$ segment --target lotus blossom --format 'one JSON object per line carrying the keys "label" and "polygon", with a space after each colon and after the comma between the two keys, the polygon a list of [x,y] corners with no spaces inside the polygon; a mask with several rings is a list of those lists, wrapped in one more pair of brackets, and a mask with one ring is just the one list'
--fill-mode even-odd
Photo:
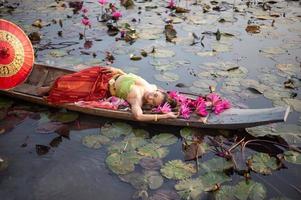
{"label": "lotus blossom", "polygon": [[169,103],[165,102],[161,107],[161,105],[157,107],[152,110],[153,111],[157,113],[166,113],[171,112],[171,108]]}
{"label": "lotus blossom", "polygon": [[207,116],[208,114],[206,107],[205,101],[201,102],[200,101],[197,105],[196,110],[197,114],[203,117]]}
{"label": "lotus blossom", "polygon": [[189,118],[192,111],[191,110],[187,104],[186,103],[182,103],[180,107],[180,114],[183,118],[188,119]]}
{"label": "lotus blossom", "polygon": [[182,103],[187,101],[187,97],[178,93],[177,91],[173,91],[169,92],[170,99],[171,98],[177,101],[178,103]]}
{"label": "lotus blossom", "polygon": [[83,12],[84,14],[88,13],[88,9],[86,8],[82,8],[81,12],[82,10],[82,14]]}
{"label": "lotus blossom", "polygon": [[113,12],[112,16],[114,20],[117,20],[115,21],[119,20],[120,17],[122,17],[122,13],[118,11],[114,11],[116,12]]}
{"label": "lotus blossom", "polygon": [[98,0],[98,3],[102,5],[100,6],[104,6],[107,2],[107,0]]}
{"label": "lotus blossom", "polygon": [[219,95],[215,93],[210,93],[212,94],[207,95],[206,99],[209,101],[211,101],[211,102],[214,107],[216,103],[217,104],[220,100],[221,102],[221,99]]}
{"label": "lotus blossom", "polygon": [[215,114],[220,114],[222,112],[226,109],[230,108],[231,106],[229,101],[225,100],[222,100],[220,101],[214,105],[213,109]]}
{"label": "lotus blossom", "polygon": [[175,4],[174,0],[169,0],[167,8],[174,9],[176,6],[176,2]]}
{"label": "lotus blossom", "polygon": [[89,19],[90,18],[84,17],[81,22],[83,22],[81,23],[85,26],[91,26],[91,24]]}

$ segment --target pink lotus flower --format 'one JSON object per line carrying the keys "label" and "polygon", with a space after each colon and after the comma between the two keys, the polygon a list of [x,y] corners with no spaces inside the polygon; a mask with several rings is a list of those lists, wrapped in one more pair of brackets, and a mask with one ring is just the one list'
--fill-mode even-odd
{"label": "pink lotus flower", "polygon": [[178,103],[182,103],[187,101],[187,97],[178,93],[177,91],[173,91],[169,92],[170,99],[171,98],[177,101]]}
{"label": "pink lotus flower", "polygon": [[180,116],[181,116],[186,119],[188,119],[189,118],[192,111],[190,109],[187,104],[183,103],[182,103],[180,107]]}
{"label": "pink lotus flower", "polygon": [[84,26],[91,26],[91,24],[89,18],[86,17],[81,20],[83,21],[81,21]]}
{"label": "pink lotus flower", "polygon": [[176,6],[175,2],[173,1],[175,0],[169,0],[167,8],[174,9]]}
{"label": "pink lotus flower", "polygon": [[207,95],[206,99],[208,100],[206,101],[211,101],[211,102],[214,107],[216,103],[217,104],[220,100],[221,102],[221,99],[219,95],[215,93],[210,93],[212,94]]}
{"label": "pink lotus flower", "polygon": [[170,103],[165,102],[167,103],[164,103],[161,107],[161,105],[156,108],[155,108],[151,111],[158,113],[166,113],[171,112],[171,108],[169,104]]}
{"label": "pink lotus flower", "polygon": [[88,9],[87,8],[82,8],[81,12],[82,11],[85,15],[88,11]]}
{"label": "pink lotus flower", "polygon": [[118,11],[114,11],[116,12],[113,12],[112,16],[114,20],[119,20],[120,17],[122,17],[122,13]]}
{"label": "pink lotus flower", "polygon": [[197,101],[196,99],[196,105],[195,103],[196,107],[196,110],[197,114],[203,117],[207,116],[208,114],[206,107],[206,103],[204,99],[202,97],[198,97]]}
{"label": "pink lotus flower", "polygon": [[228,103],[230,102],[226,100],[222,100],[220,101],[214,105],[213,109],[215,114],[217,114],[217,115],[221,113],[225,110],[231,107],[230,103]]}
{"label": "pink lotus flower", "polygon": [[107,2],[107,0],[98,0],[98,3],[102,5],[100,6],[104,6]]}

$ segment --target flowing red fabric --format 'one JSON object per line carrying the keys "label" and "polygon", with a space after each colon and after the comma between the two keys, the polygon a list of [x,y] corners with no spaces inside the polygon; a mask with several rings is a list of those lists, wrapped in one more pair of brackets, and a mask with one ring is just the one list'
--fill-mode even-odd
{"label": "flowing red fabric", "polygon": [[57,79],[52,87],[48,97],[47,96],[47,101],[54,104],[71,103],[79,101],[92,101],[102,99],[110,96],[108,81],[113,77],[113,73],[104,73],[104,70],[108,70],[106,67],[94,66],[75,73],[70,74],[62,76]]}

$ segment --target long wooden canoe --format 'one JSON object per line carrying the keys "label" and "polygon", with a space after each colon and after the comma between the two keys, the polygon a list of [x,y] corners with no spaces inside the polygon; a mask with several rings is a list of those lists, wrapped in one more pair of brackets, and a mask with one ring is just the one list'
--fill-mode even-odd
{"label": "long wooden canoe", "polygon": [[[282,122],[286,121],[289,111],[289,107],[273,107],[275,108],[255,109],[244,109],[232,108],[218,115],[210,114],[205,124],[200,121],[199,117],[193,116],[188,120],[177,118],[179,119],[163,119],[156,121],[150,121],[146,123],[182,126],[186,126],[204,128],[231,129],[245,128],[255,126],[278,122]],[[49,104],[40,96],[36,95],[36,89],[42,86],[49,85],[58,77],[62,75],[74,72],[74,71],[63,69],[53,67],[39,64],[35,64],[32,72],[26,82],[12,90],[0,91],[0,94],[2,94],[17,98],[34,103],[55,107],[59,107],[88,114],[105,117],[135,121],[130,111],[113,110],[94,108],[86,108],[73,104],[67,104],[58,106]]]}

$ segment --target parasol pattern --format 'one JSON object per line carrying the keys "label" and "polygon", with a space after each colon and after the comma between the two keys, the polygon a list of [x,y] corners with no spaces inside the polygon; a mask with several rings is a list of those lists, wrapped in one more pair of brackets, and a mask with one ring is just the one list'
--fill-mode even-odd
{"label": "parasol pattern", "polygon": [[13,23],[3,19],[0,19],[0,90],[10,89],[24,82],[29,75],[32,69],[34,61],[34,53],[32,45],[29,39],[22,29]]}

